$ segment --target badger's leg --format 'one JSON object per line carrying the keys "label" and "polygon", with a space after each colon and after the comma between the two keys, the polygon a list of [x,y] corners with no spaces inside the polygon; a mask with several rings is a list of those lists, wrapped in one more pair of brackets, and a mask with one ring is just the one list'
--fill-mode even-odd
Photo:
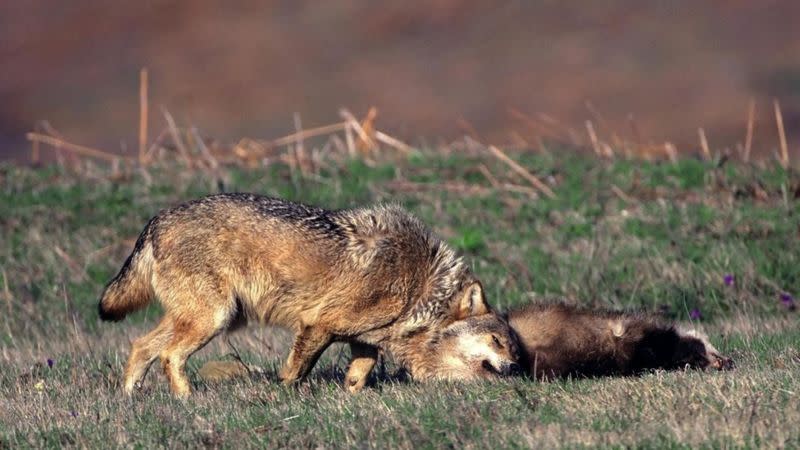
{"label": "badger's leg", "polygon": [[345,385],[350,392],[353,393],[360,391],[364,386],[369,376],[377,361],[378,355],[378,348],[374,346],[366,344],[354,342],[350,344],[352,359],[345,378]]}
{"label": "badger's leg", "polygon": [[279,377],[284,384],[291,384],[305,377],[310,371],[320,356],[333,340],[333,336],[324,329],[318,326],[306,326],[301,332],[296,335],[295,341],[289,355],[286,363],[282,369]]}

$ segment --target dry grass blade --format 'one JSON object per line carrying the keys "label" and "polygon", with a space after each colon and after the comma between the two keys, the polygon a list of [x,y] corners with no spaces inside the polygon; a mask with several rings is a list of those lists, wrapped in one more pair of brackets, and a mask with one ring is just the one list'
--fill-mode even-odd
{"label": "dry grass blade", "polygon": [[494,188],[500,188],[500,183],[494,175],[493,175],[485,164],[482,163],[478,165],[478,169],[490,183]]}
{"label": "dry grass blade", "polygon": [[271,146],[279,146],[288,145],[306,139],[313,137],[325,135],[345,130],[347,126],[346,121],[309,129],[302,130],[286,136],[272,140],[260,140],[261,143]]}
{"label": "dry grass blade", "polygon": [[146,160],[150,161],[155,153],[160,147],[161,143],[164,138],[169,132],[169,128],[163,128],[159,133],[155,140],[152,143],[146,151],[145,156]]}
{"label": "dry grass blade", "polygon": [[698,132],[700,144],[704,159],[709,162],[712,159],[710,150],[705,132],[702,127],[698,128]]}
{"label": "dry grass blade", "polygon": [[413,148],[401,141],[385,133],[376,130],[374,134],[376,139],[377,140],[398,150],[402,152],[407,155],[413,153]]}
{"label": "dry grass blade", "polygon": [[398,191],[409,192],[443,191],[466,195],[489,195],[493,193],[492,189],[481,186],[473,185],[457,181],[449,182],[433,183],[415,182],[402,180],[388,181],[385,186],[390,189]]}
{"label": "dry grass blade", "polygon": [[164,108],[162,108],[162,112],[167,122],[169,131],[179,153],[182,157],[187,167],[192,167],[192,163],[191,158],[173,118],[171,114]]}
{"label": "dry grass blade", "polygon": [[85,146],[70,143],[61,139],[51,136],[45,135],[38,133],[31,132],[26,134],[26,138],[30,141],[44,143],[56,148],[67,150],[76,154],[100,159],[111,162],[118,158],[129,160],[131,158],[123,157]]}
{"label": "dry grass blade", "polygon": [[298,137],[295,142],[294,149],[294,155],[297,166],[299,166],[302,177],[308,177],[310,171],[309,164],[309,160],[306,154],[304,143],[303,133],[301,119],[299,113],[295,112],[293,116],[296,134]]}
{"label": "dry grass blade", "polygon": [[369,156],[378,150],[378,148],[375,142],[374,135],[376,130],[374,122],[377,116],[377,110],[375,107],[371,107],[363,121],[360,124],[361,129],[363,130],[363,134],[359,134],[360,138],[356,143],[357,148],[364,156]]}
{"label": "dry grass blade", "polygon": [[781,166],[785,169],[789,167],[789,162],[788,147],[780,105],[778,100],[776,98],[773,102],[780,143],[780,160]]}
{"label": "dry grass blade", "polygon": [[[367,132],[353,115],[347,109],[341,109],[340,114],[347,122],[351,130],[355,131],[359,138],[356,144],[353,148],[358,150],[362,150],[362,146],[370,144],[374,146],[374,143]],[[352,155],[356,155],[354,150]],[[351,144],[348,141],[348,146]],[[372,112],[371,108],[370,112]]]}
{"label": "dry grass blade", "polygon": [[755,100],[751,99],[749,103],[746,134],[744,147],[743,152],[743,160],[745,163],[749,162],[749,158],[751,150],[754,127],[755,113]]}
{"label": "dry grass blade", "polygon": [[216,171],[220,165],[217,160],[210,151],[203,140],[196,128],[192,128],[191,131],[192,135],[197,147],[200,151],[202,156],[206,159],[211,169]]}
{"label": "dry grass blade", "polygon": [[31,163],[35,165],[39,163],[40,159],[40,142],[37,140],[31,140]]}
{"label": "dry grass blade", "polygon": [[591,121],[587,120],[585,123],[586,127],[592,146],[593,150],[597,156],[601,156],[600,146],[599,145],[597,136],[593,125]]}
{"label": "dry grass blade", "polygon": [[70,256],[62,249],[57,245],[53,247],[54,252],[62,259],[73,272],[74,274],[82,279],[85,275],[83,268]]}
{"label": "dry grass blade", "polygon": [[616,185],[612,184],[610,188],[614,194],[624,201],[629,204],[635,205],[639,203],[638,200],[625,193],[625,192]]}
{"label": "dry grass blade", "polygon": [[3,293],[5,300],[7,304],[8,314],[10,315],[12,312],[12,295],[10,291],[6,271],[5,269],[2,269],[3,281],[4,285],[3,289]]}
{"label": "dry grass blade", "polygon": [[142,68],[140,72],[139,99],[140,108],[139,123],[139,163],[144,166],[148,161],[147,154],[148,124],[148,72],[146,68]]}
{"label": "dry grass blade", "polygon": [[677,148],[670,142],[666,142],[664,145],[664,149],[667,155],[672,163],[675,164],[678,162],[678,155]]}
{"label": "dry grass blade", "polygon": [[554,192],[545,184],[515,161],[509,157],[497,147],[490,145],[488,147],[492,154],[506,164],[513,170],[519,174],[528,181],[536,188],[542,192],[550,198],[555,198],[556,196]]}

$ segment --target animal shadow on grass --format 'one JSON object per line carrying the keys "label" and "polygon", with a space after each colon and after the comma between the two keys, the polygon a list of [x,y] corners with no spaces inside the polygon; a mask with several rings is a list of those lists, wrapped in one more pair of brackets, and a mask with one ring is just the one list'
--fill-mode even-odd
{"label": "animal shadow on grass", "polygon": [[[213,386],[225,383],[236,383],[245,380],[255,383],[281,384],[277,370],[273,368],[266,368],[256,365],[246,363],[233,354],[229,360],[214,360],[206,362],[196,373],[197,387],[209,387],[213,390]],[[334,384],[344,386],[346,370],[336,363],[332,362],[328,364],[321,364],[303,381],[293,385],[298,389],[304,392],[315,392],[322,386],[326,384]],[[366,386],[380,391],[384,385],[410,382],[410,374],[403,368],[389,369],[382,356],[368,379]]]}

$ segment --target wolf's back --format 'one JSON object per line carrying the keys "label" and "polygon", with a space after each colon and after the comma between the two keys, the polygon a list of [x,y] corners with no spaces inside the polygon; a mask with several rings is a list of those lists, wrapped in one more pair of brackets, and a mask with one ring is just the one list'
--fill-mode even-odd
{"label": "wolf's back", "polygon": [[151,241],[152,233],[156,221],[155,217],[148,224],[137,239],[134,249],[125,262],[119,272],[108,284],[104,290],[98,305],[98,310],[100,318],[105,321],[118,321],[122,319],[128,314],[146,306],[153,297],[153,290],[151,282],[151,276],[153,260],[153,246]]}

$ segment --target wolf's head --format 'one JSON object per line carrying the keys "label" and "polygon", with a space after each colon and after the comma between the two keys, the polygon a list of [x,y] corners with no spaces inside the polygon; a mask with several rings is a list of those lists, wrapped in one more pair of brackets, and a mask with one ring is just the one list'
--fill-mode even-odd
{"label": "wolf's head", "polygon": [[486,302],[480,283],[476,281],[470,283],[456,295],[457,301],[452,304],[454,320],[439,327],[425,327],[410,340],[416,348],[412,348],[406,354],[406,362],[413,378],[418,381],[435,380],[471,380],[515,374],[519,371],[519,348],[516,336],[505,318],[494,312]]}

